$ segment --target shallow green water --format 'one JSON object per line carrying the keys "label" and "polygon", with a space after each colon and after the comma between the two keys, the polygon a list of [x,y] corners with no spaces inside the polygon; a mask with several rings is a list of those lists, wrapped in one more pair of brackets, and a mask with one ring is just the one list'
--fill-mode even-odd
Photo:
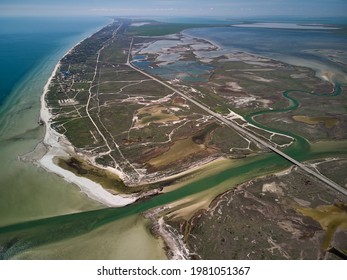
{"label": "shallow green water", "polygon": [[[109,208],[86,212],[55,217],[46,219],[23,223],[7,227],[0,228],[0,240],[1,244],[8,243],[11,249],[3,253],[0,257],[6,258],[10,258],[22,251],[38,246],[71,238],[88,233],[111,222],[139,213],[141,213],[152,208],[163,205],[196,193],[211,189],[226,180],[240,176],[251,178],[266,174],[270,174],[288,167],[292,164],[276,154],[271,153],[258,156],[252,159],[247,159],[243,165],[225,170],[207,178],[196,181],[172,192],[159,195],[152,198],[146,201],[120,208]],[[330,149],[325,151],[321,150],[304,155],[299,158],[303,159],[309,159],[319,157],[331,156],[334,151]]]}
{"label": "shallow green water", "polygon": [[18,98],[10,101],[7,105],[10,109],[2,115],[0,146],[0,168],[1,172],[0,181],[0,226],[38,218],[64,214],[99,208],[102,206],[83,195],[77,187],[67,183],[61,178],[53,174],[51,174],[29,162],[24,162],[18,159],[18,157],[32,151],[43,137],[43,128],[37,124],[39,113],[40,104],[39,99],[44,85],[52,70],[52,63],[42,63],[31,75],[27,77],[28,82],[24,81],[18,89]]}
{"label": "shallow green water", "polygon": [[161,239],[154,238],[150,231],[150,221],[146,221],[139,215],[133,215],[122,219],[110,222],[87,233],[53,243],[48,243],[42,246],[37,246],[16,255],[14,259],[89,259],[93,260],[98,259],[125,260],[140,259],[167,259],[163,249],[164,245]]}
{"label": "shallow green water", "polygon": [[42,169],[30,162],[19,160],[19,157],[31,152],[43,138],[44,128],[38,125],[40,106],[40,99],[44,86],[58,61],[72,46],[111,20],[104,18],[82,19],[17,18],[6,17],[0,19],[1,50],[0,57],[0,72],[4,82],[0,88],[2,97],[0,107],[0,226],[46,217],[96,209],[102,206],[81,193],[79,188],[66,182],[61,178]]}
{"label": "shallow green water", "polygon": [[111,208],[69,215],[55,217],[31,222],[27,222],[7,227],[0,228],[0,240],[2,244],[5,240],[11,244],[11,239],[14,243],[11,249],[6,252],[2,257],[9,258],[23,250],[33,247],[65,239],[84,234],[106,224],[132,215],[137,213],[141,213],[154,207],[169,203],[181,198],[209,189],[232,177],[243,176],[247,173],[252,177],[266,173],[271,170],[280,170],[290,165],[289,162],[274,154],[260,156],[262,160],[250,160],[250,162],[242,166],[225,170],[206,179],[196,181],[172,192],[156,196],[146,201],[120,208]]}

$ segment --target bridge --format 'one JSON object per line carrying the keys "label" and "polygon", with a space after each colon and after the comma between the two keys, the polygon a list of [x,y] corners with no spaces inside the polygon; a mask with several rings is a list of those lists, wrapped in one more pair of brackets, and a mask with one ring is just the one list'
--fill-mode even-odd
{"label": "bridge", "polygon": [[336,191],[346,196],[347,196],[347,189],[342,187],[328,178],[318,172],[311,169],[283,152],[265,141],[257,136],[251,132],[246,130],[241,126],[229,120],[218,113],[213,111],[205,105],[196,100],[182,92],[165,82],[155,77],[131,64],[130,59],[133,40],[130,45],[128,56],[126,64],[134,70],[142,74],[155,81],[176,93],[205,111],[229,127],[233,129],[243,136],[254,141],[256,143],[261,145],[279,155],[303,170],[304,171],[314,177],[326,184],[331,189]]}

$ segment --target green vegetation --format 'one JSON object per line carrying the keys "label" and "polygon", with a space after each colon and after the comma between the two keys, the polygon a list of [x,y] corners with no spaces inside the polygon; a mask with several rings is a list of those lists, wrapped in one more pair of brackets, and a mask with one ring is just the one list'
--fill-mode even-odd
{"label": "green vegetation", "polygon": [[155,22],[153,23],[140,26],[131,26],[127,29],[126,34],[130,36],[160,36],[179,33],[180,32],[186,29],[192,28],[207,27],[213,27],[224,26],[222,25],[217,25],[195,24],[191,24],[169,23],[165,23]]}
{"label": "green vegetation", "polygon": [[150,123],[163,123],[177,121],[181,119],[177,117],[177,116],[170,112],[169,112],[167,107],[155,105],[153,106],[148,106],[144,108],[139,109],[137,112],[137,116],[141,125],[146,125]]}
{"label": "green vegetation", "polygon": [[215,130],[216,129],[220,127],[220,125],[216,123],[209,123],[211,124],[207,124],[204,128],[193,135],[192,139],[194,143],[199,144],[204,144],[208,145],[211,137],[211,135]]}
{"label": "green vegetation", "polygon": [[293,116],[293,118],[294,120],[308,124],[316,125],[321,123],[327,128],[331,128],[337,125],[338,123],[338,119],[331,117],[316,117],[298,116]]}
{"label": "green vegetation", "polygon": [[80,63],[84,64],[89,59],[96,55],[97,51],[101,48],[106,41],[111,38],[114,30],[118,26],[115,24],[110,24],[99,31],[92,36],[86,39],[80,44],[76,46],[73,50],[62,59],[62,63],[67,65],[72,64],[76,64]]}
{"label": "green vegetation", "polygon": [[[213,136],[211,142],[211,144],[213,144],[220,148],[222,152],[226,154],[230,154],[230,152],[233,156],[238,155],[245,155],[252,152],[246,150],[248,146],[248,142],[245,140],[238,134],[234,131],[225,127],[219,127],[213,132]],[[254,149],[254,151],[256,150],[258,149]]]}
{"label": "green vegetation", "polygon": [[[60,158],[56,159],[57,163],[59,166],[72,172],[78,176],[85,177],[93,181],[102,185],[106,189],[115,194],[120,193],[130,194],[148,190],[150,186],[143,186],[145,185],[130,188],[126,186],[123,182],[118,176],[111,172],[107,170],[98,168],[77,157],[72,157],[68,159],[64,159]],[[153,185],[152,188],[156,188],[156,185]]]}
{"label": "green vegetation", "polygon": [[314,209],[309,208],[300,207],[296,210],[306,216],[310,217],[315,220],[319,222],[322,227],[326,232],[326,234],[321,246],[322,250],[326,250],[332,245],[331,243],[333,239],[335,234],[339,229],[344,230],[342,229],[347,229],[347,204],[338,204],[334,205],[322,205]]}
{"label": "green vegetation", "polygon": [[115,61],[121,63],[126,63],[130,43],[125,40],[118,40],[106,47],[103,51],[99,59],[103,61],[103,62],[107,62],[114,63]]}
{"label": "green vegetation", "polygon": [[[66,136],[79,152],[90,151],[95,157],[97,163],[106,166],[113,166],[113,161],[109,156],[99,155],[110,147],[112,156],[123,171],[135,178],[138,174],[137,169],[150,173],[158,170],[160,175],[173,174],[186,169],[193,164],[203,159],[223,156],[227,157],[240,158],[253,154],[259,150],[253,143],[249,143],[234,131],[221,125],[203,110],[181,98],[180,102],[176,103],[178,96],[169,89],[126,65],[129,49],[134,35],[160,35],[174,33],[190,27],[200,27],[203,25],[172,24],[151,22],[147,25],[126,28],[128,22],[119,29],[117,24],[109,26],[83,42],[62,61],[61,69],[54,78],[47,100],[54,113],[52,127]],[[315,77],[313,72],[305,68],[295,67],[240,52],[219,57],[203,63],[194,53],[193,47],[186,46],[173,48],[169,50],[177,53],[181,59],[177,69],[171,67],[162,72],[166,79],[175,80],[173,85],[220,114],[229,114],[229,108],[243,115],[258,112],[262,114],[257,120],[281,130],[284,118],[292,120],[286,123],[288,127],[297,125],[290,111],[296,109],[295,115],[299,115],[299,103],[292,95],[300,95],[300,101],[303,107],[310,104],[310,93],[317,88],[326,89],[327,85]],[[137,55],[144,45],[156,42],[162,38],[144,37],[136,37],[132,46],[132,55]],[[289,144],[291,139],[256,128],[248,128],[267,139],[271,137],[277,144]],[[142,53],[151,66],[156,76],[160,78],[160,69],[166,67],[155,62],[159,54]],[[194,40],[191,45],[200,46],[205,44],[204,48],[213,51],[216,47],[200,39]],[[297,92],[291,91],[289,97],[282,94],[286,88],[297,88]],[[83,54],[79,53],[92,44],[94,46]],[[100,61],[96,63],[97,53],[100,53]],[[270,108],[279,113],[271,115]],[[336,127],[344,122],[339,118]],[[173,39],[179,45],[180,39]],[[324,138],[323,130],[319,137]],[[87,117],[86,108],[91,116]],[[308,92],[303,94],[301,90]]]}
{"label": "green vegetation", "polygon": [[[342,197],[338,198],[337,194],[326,189],[325,185],[314,179],[307,177],[300,172],[293,171],[281,176],[272,175],[261,177],[238,186],[236,190],[231,190],[222,194],[211,203],[207,210],[197,212],[191,219],[169,222],[185,237],[184,239],[192,255],[205,259],[318,259],[324,256],[329,259],[334,257],[325,253],[329,244],[340,250],[346,250],[347,219],[346,200]],[[334,205],[326,205],[326,201],[337,200],[345,201]],[[302,204],[312,205],[304,208]],[[277,248],[272,251],[275,243]]]}
{"label": "green vegetation", "polygon": [[[164,172],[177,172],[183,170],[193,162],[211,154],[217,155],[221,151],[220,147],[208,148],[208,143],[216,126],[215,121],[207,127],[204,124],[205,112],[192,104],[187,108],[175,103],[172,91],[125,65],[130,47],[131,36],[123,34],[123,27],[114,32],[119,26],[114,24],[103,29],[84,41],[62,60],[60,69],[54,78],[47,100],[50,107],[55,114],[52,123],[52,128],[65,135],[70,142],[81,152],[88,151],[94,154],[97,163],[106,166],[114,166],[113,160],[108,156],[97,156],[110,147],[112,156],[120,166],[123,172],[131,176],[138,176],[133,164],[137,164],[135,168],[145,168],[149,165],[159,167]],[[223,105],[223,100],[217,95],[211,96],[206,94],[206,101],[220,112],[227,112],[227,107]],[[173,153],[174,159],[170,164],[164,163],[150,165],[164,153]],[[162,33],[177,28],[187,28],[187,25],[164,24],[170,29],[160,27]],[[95,180],[99,180],[98,176],[85,173]],[[100,54],[99,64],[95,63],[99,52]],[[136,39],[137,43],[147,39]],[[156,56],[148,56],[154,59]],[[187,103],[184,99],[182,104]]]}
{"label": "green vegetation", "polygon": [[93,139],[93,137],[90,131],[94,131],[93,135],[98,135],[96,131],[95,132],[95,128],[88,118],[84,118],[82,119],[78,119],[72,120],[63,125],[66,130],[65,136],[66,135],[70,142],[74,144],[77,148],[86,148],[92,144],[91,139]]}
{"label": "green vegetation", "polygon": [[152,159],[147,163],[156,168],[158,168],[176,162],[181,159],[185,157],[198,152],[205,148],[201,146],[194,143],[191,138],[187,139],[181,140],[175,142],[175,144],[171,147],[169,151],[155,158]]}

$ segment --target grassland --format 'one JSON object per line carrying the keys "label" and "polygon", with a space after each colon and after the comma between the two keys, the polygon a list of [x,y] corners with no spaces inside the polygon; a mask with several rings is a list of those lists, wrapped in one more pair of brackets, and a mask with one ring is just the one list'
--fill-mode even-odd
{"label": "grassland", "polygon": [[[314,142],[330,139],[345,139],[347,130],[346,121],[346,97],[342,94],[334,94],[334,85],[317,77],[314,71],[307,68],[294,66],[263,57],[241,52],[233,52],[213,55],[214,47],[211,43],[191,40],[187,46],[187,38],[177,36],[170,38],[170,44],[166,42],[167,38],[137,38],[134,50],[136,55],[141,55],[144,63],[143,69],[151,74],[170,81],[173,86],[217,112],[229,117],[233,121],[279,147],[286,147],[294,142],[293,138],[277,133],[272,133],[271,129],[300,135]],[[334,246],[340,250],[346,250],[343,241],[346,237],[345,223],[346,219],[346,200],[325,189],[324,185],[295,170],[284,175],[263,177],[240,186],[237,190],[225,193],[219,197],[208,207],[207,192],[172,203],[167,209],[159,214],[183,236],[183,242],[188,245],[192,258],[213,259],[262,259],[337,258],[328,250]],[[204,141],[210,149],[216,147],[224,157],[239,158],[255,154],[254,144],[234,136],[235,132],[222,126],[215,126]],[[171,164],[183,149],[178,145],[184,143],[184,147],[191,146],[188,152],[192,154],[199,148],[203,148],[189,138],[177,141],[173,146],[167,147],[148,161],[155,167],[158,164]],[[336,164],[331,163],[329,176],[342,185],[346,184],[341,169],[336,170]],[[257,112],[261,113],[253,119],[270,128],[266,130],[249,125],[241,118]],[[164,56],[174,53],[177,61],[163,61]],[[194,67],[184,69],[179,66],[185,63]],[[160,44],[160,39],[165,47],[154,47]],[[230,109],[240,115],[230,114]],[[205,58],[203,50],[209,50]],[[206,72],[202,71],[206,66],[210,67]],[[230,188],[235,185],[235,181],[230,183]],[[328,216],[332,220],[324,220]]]}
{"label": "grassland", "polygon": [[178,33],[186,29],[193,28],[206,27],[210,27],[220,26],[222,25],[217,25],[195,24],[189,24],[171,23],[151,22],[151,24],[148,24],[140,26],[131,26],[127,29],[126,34],[130,36],[160,36],[174,34]]}
{"label": "grassland", "polygon": [[[227,130],[200,109],[184,100],[176,102],[178,96],[165,87],[149,79],[125,64],[127,58],[140,54],[145,57],[153,66],[147,70],[155,72],[159,76],[166,71],[165,66],[161,66],[155,61],[161,54],[162,50],[158,50],[158,54],[148,53],[142,48],[165,38],[139,37],[148,33],[155,35],[176,32],[197,25],[167,24],[153,22],[147,25],[125,28],[116,23],[108,26],[83,42],[62,60],[59,71],[52,81],[47,101],[53,115],[52,127],[65,136],[76,147],[77,151],[90,153],[97,163],[126,171],[133,180],[152,172],[158,172],[172,174],[184,170],[191,164],[207,157],[214,158],[221,156],[239,158],[258,152],[257,147],[233,131]],[[197,55],[194,45],[213,52],[216,47],[200,39],[191,39],[182,45],[186,47],[177,47],[184,38],[180,36],[173,40],[172,49],[163,49],[168,53],[176,53],[181,57],[177,63],[188,61],[187,68],[172,68],[171,80],[174,86],[190,95],[220,114],[228,114],[230,108],[242,115],[271,108],[278,109],[288,106],[288,101],[280,95],[285,89],[292,88],[309,91],[327,87],[323,82],[317,80],[309,69],[290,66],[264,58],[238,52],[214,58],[208,63],[202,62],[204,58]],[[325,126],[320,126],[322,116],[312,116],[306,112],[306,124],[319,126],[323,131],[319,134],[323,139],[325,130],[335,130],[344,126],[343,116],[338,117],[333,126],[327,122]],[[291,139],[278,134],[274,134],[264,130],[249,126],[245,128],[278,145],[290,145]],[[287,117],[287,113],[259,116],[258,120],[273,127],[282,126],[281,121]],[[287,123],[299,128],[299,108]],[[214,128],[208,132],[208,136],[199,143],[195,141],[210,125]],[[300,102],[305,106],[307,100],[305,94],[301,94]],[[130,44],[134,36],[136,44],[129,53]],[[181,76],[191,71],[190,77]]]}
{"label": "grassland", "polygon": [[[78,153],[87,154],[91,159],[91,164],[95,163],[114,168],[125,174],[131,184],[155,172],[160,176],[181,172],[200,161],[206,161],[206,157],[212,159],[224,155],[235,154],[244,156],[257,150],[256,146],[248,147],[242,137],[236,133],[231,133],[233,138],[228,141],[215,141],[219,135],[215,130],[222,127],[201,109],[185,100],[179,100],[177,94],[129,67],[126,63],[128,57],[135,55],[136,49],[129,54],[134,29],[130,26],[124,34],[124,21],[122,25],[115,23],[98,32],[83,42],[62,60],[60,68],[52,82],[46,100],[53,115],[51,127],[66,137],[73,145]],[[159,25],[155,23],[148,26],[136,27],[137,35],[147,32],[155,33],[155,29],[160,26],[161,32],[171,32],[187,28],[187,25]],[[227,110],[219,96],[206,95],[206,100],[211,103],[216,99],[215,110],[222,112]],[[112,189],[109,180],[100,180],[96,173],[97,168],[83,174],[101,183],[108,189]],[[69,162],[63,161],[59,163],[77,174]],[[140,44],[149,38],[136,38],[136,44]],[[115,188],[126,193],[124,186],[118,184]],[[92,46],[86,53],[85,47]],[[104,170],[99,172],[104,176]],[[81,170],[86,168],[81,165]]]}
{"label": "grassland", "polygon": [[[140,54],[148,57],[144,60],[154,65],[159,58],[168,53],[174,53],[180,56],[176,69],[170,66],[171,78],[178,80],[174,85],[182,91],[186,92],[215,111],[226,115],[230,109],[243,116],[259,112],[264,113],[256,117],[256,121],[283,132],[290,131],[303,136],[310,141],[318,141],[331,138],[343,139],[347,136],[346,113],[346,97],[342,94],[333,94],[334,86],[330,83],[321,79],[317,78],[313,70],[307,68],[294,66],[251,54],[240,52],[231,52],[213,57],[214,46],[205,41],[190,42],[190,48],[178,48],[171,43],[169,48],[157,49],[157,54],[153,56],[151,47],[149,53],[145,53],[147,46],[151,42],[148,38],[143,40],[146,48],[141,48],[141,39],[137,40],[137,48]],[[275,135],[253,127],[247,128],[266,138],[271,138],[276,145],[286,145],[291,142],[290,138],[283,137],[279,134]],[[294,109],[286,109],[293,107],[293,103],[283,95],[287,90],[291,90],[290,97],[295,99],[299,106]],[[185,62],[193,63],[189,60],[194,60],[191,70],[180,70],[179,65]],[[177,46],[186,44],[185,38],[178,38],[172,40],[176,40]],[[204,69],[207,65],[212,68],[206,72],[194,73],[195,69]],[[145,69],[157,75],[158,69]],[[202,50],[208,50],[208,56],[204,57]],[[151,41],[156,42],[167,38],[156,38]],[[166,65],[158,67],[165,71]],[[182,74],[188,72],[190,76],[186,77]],[[195,44],[201,48],[191,47]],[[342,93],[345,87],[341,87]]]}
{"label": "grassland", "polygon": [[[127,26],[128,22],[111,24],[83,42],[62,60],[60,69],[51,84],[49,93],[46,100],[52,112],[52,127],[67,138],[80,153],[87,153],[99,164],[125,171],[133,182],[157,171],[161,176],[177,173],[200,161],[219,157],[240,158],[260,152],[257,147],[234,131],[225,127],[199,108],[180,97],[169,89],[132,69],[126,63],[128,57],[142,57],[142,61],[148,62],[145,70],[162,79],[167,80],[175,87],[220,114],[228,115],[231,109],[242,116],[257,112],[267,112],[254,118],[267,126],[280,130],[289,130],[302,135],[310,140],[322,140],[331,137],[342,139],[347,132],[344,103],[345,97],[341,95],[331,96],[329,106],[325,104],[326,96],[315,96],[315,102],[328,113],[323,116],[318,113],[312,105],[312,92],[331,92],[331,85],[317,78],[310,69],[293,66],[262,57],[240,52],[232,52],[207,59],[201,55],[201,50],[207,51],[211,54],[218,49],[210,43],[200,39],[186,38],[181,35],[170,37],[170,47],[146,52],[147,48],[151,49],[151,44],[167,44],[168,37],[145,37],[146,34],[156,35],[176,32],[196,25],[151,23],[143,26]],[[241,117],[232,118],[233,121],[273,144],[284,148],[292,143],[292,138],[248,125]],[[286,89],[298,89],[290,94],[297,99],[300,105],[296,110],[288,111],[284,110],[292,103],[282,95]],[[178,55],[177,61],[165,62],[164,56],[170,59],[170,54]],[[132,39],[134,43],[130,51]],[[285,109],[281,112],[275,111]]]}
{"label": "grassland", "polygon": [[[193,258],[204,259],[332,259],[340,258],[330,252],[331,246],[344,253],[347,249],[344,241],[347,235],[346,224],[346,200],[327,190],[320,182],[309,179],[295,169],[290,172],[277,176],[271,175],[240,185],[234,190],[226,192],[215,199],[206,210],[201,210],[187,221],[183,220],[170,222],[183,236]],[[336,202],[327,205],[327,200]]]}
{"label": "grassland", "polygon": [[316,125],[322,123],[325,127],[325,128],[329,129],[337,125],[338,123],[338,119],[331,117],[316,117],[298,116],[293,116],[293,119],[296,121],[302,122],[306,124]]}

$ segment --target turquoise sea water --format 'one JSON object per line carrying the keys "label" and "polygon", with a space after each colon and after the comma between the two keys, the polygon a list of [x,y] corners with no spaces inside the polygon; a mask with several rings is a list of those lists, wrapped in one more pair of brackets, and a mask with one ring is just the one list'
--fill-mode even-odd
{"label": "turquoise sea water", "polygon": [[57,53],[63,49],[71,46],[71,43],[74,42],[87,32],[93,30],[111,20],[104,18],[46,18],[8,18],[0,18],[0,75],[1,79],[0,88],[0,104],[3,104],[5,100],[9,95],[14,93],[14,89],[23,79],[32,70],[52,54]]}
{"label": "turquoise sea water", "polygon": [[43,128],[37,124],[40,108],[40,98],[43,88],[60,58],[72,47],[86,36],[90,35],[112,20],[108,18],[10,18],[0,18],[0,159],[0,226],[16,223],[21,221],[99,208],[100,205],[81,194],[78,188],[67,183],[56,175],[51,174],[29,162],[20,161],[18,157],[24,155],[33,150],[43,138]]}

